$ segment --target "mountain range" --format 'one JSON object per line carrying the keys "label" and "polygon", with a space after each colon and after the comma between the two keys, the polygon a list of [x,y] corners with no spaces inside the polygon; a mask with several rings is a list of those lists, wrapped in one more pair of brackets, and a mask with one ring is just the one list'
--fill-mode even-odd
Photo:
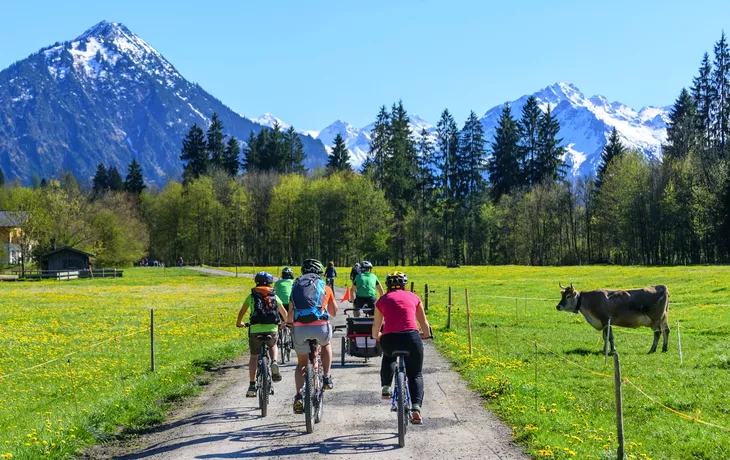
{"label": "mountain range", "polygon": [[[72,41],[54,44],[35,53],[0,72],[0,166],[9,180],[16,178],[27,184],[33,175],[51,177],[66,169],[82,179],[91,179],[99,162],[118,167],[123,172],[133,157],[138,159],[149,182],[161,184],[180,177],[182,167],[179,157],[182,137],[194,122],[206,127],[213,112],[218,112],[227,133],[243,141],[249,134],[278,123],[285,129],[290,126],[270,113],[251,119],[236,113],[197,84],[189,82],[158,51],[121,24],[102,21]],[[645,107],[637,111],[619,102],[610,102],[603,96],[586,97],[575,85],[559,82],[533,93],[543,111],[550,105],[561,126],[560,135],[566,148],[565,159],[574,178],[594,172],[600,160],[600,153],[612,128],[616,127],[625,144],[651,157],[660,158],[668,120],[668,107]],[[358,168],[366,158],[373,124],[358,129],[341,119],[318,131],[299,131],[307,156],[305,167],[314,168],[326,164],[328,151],[338,133],[342,135],[350,152],[353,165]],[[517,118],[529,94],[488,109],[481,118],[487,140],[491,142],[501,110],[507,104],[511,104],[513,116]],[[435,126],[411,113],[411,127],[416,138],[425,128],[431,138],[435,138]]]}

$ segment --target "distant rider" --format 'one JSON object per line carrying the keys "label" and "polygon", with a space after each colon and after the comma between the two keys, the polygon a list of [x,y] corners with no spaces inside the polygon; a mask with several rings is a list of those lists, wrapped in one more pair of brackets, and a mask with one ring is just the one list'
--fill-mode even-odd
{"label": "distant rider", "polygon": [[332,336],[332,329],[329,323],[329,317],[336,315],[338,308],[332,289],[323,281],[324,267],[320,261],[313,259],[306,259],[303,264],[301,270],[302,274],[294,283],[291,293],[288,323],[292,325],[292,333],[295,351],[297,355],[297,368],[294,373],[296,389],[293,408],[295,413],[299,414],[304,412],[304,408],[302,391],[304,383],[304,374],[309,361],[309,339],[316,339],[321,347],[321,357],[324,376],[324,385],[326,390],[334,387],[332,378],[330,374],[332,359],[332,350],[330,344]]}
{"label": "distant rider", "polygon": [[337,275],[336,269],[333,261],[330,261],[327,267],[325,272],[325,276],[327,284],[333,291],[334,292],[335,287],[334,283]]}
{"label": "distant rider", "polygon": [[350,279],[353,283],[358,274],[359,275],[361,271],[361,267],[359,262],[354,265],[353,266],[350,273]]}
{"label": "distant rider", "polygon": [[[388,292],[377,301],[372,333],[372,337],[379,338],[384,355],[381,364],[381,381],[383,398],[390,398],[392,394],[391,384],[396,370],[396,358],[391,356],[394,350],[404,350],[410,352],[409,356],[405,357],[406,373],[412,406],[411,411],[411,422],[415,424],[422,424],[421,407],[423,402],[424,384],[422,372],[424,352],[422,339],[429,338],[431,329],[425,314],[420,298],[415,294],[406,290],[407,280],[406,274],[401,272],[394,272],[387,275],[386,282]],[[381,334],[381,324],[385,326]],[[419,324],[422,332],[418,331]]]}
{"label": "distant rider", "polygon": [[290,267],[286,267],[282,270],[280,279],[274,284],[274,288],[276,292],[276,294],[281,300],[288,313],[289,307],[290,296],[294,281],[294,275],[293,271]]}
{"label": "distant rider", "polygon": [[376,297],[376,293],[382,296],[384,291],[377,276],[372,271],[373,265],[368,261],[361,262],[361,270],[360,274],[356,276],[351,287],[349,299],[354,299],[354,316],[359,318],[361,309],[369,309],[367,313],[372,314],[372,311],[375,307]]}
{"label": "distant rider", "polygon": [[271,334],[272,338],[267,343],[270,351],[272,378],[274,382],[280,381],[281,377],[277,362],[277,338],[279,325],[287,315],[280,298],[276,295],[276,291],[272,288],[273,276],[266,272],[260,272],[255,275],[256,287],[252,289],[250,294],[246,297],[238,314],[236,326],[240,328],[244,328],[243,318],[247,311],[251,308],[249,335],[249,349],[250,353],[249,364],[249,370],[250,384],[246,394],[247,397],[256,397],[256,378],[258,355],[261,347],[261,343],[256,336],[260,334]]}

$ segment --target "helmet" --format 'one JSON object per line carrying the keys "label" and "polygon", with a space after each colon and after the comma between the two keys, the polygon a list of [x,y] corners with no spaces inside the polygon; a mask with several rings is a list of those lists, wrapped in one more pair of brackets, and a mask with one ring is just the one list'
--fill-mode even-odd
{"label": "helmet", "polygon": [[321,276],[324,272],[324,268],[321,262],[315,259],[308,259],[303,262],[301,269],[302,274],[314,273]]}
{"label": "helmet", "polygon": [[361,264],[362,269],[366,270],[370,270],[374,267],[373,266],[369,261],[362,261]]}
{"label": "helmet", "polygon": [[294,278],[294,274],[293,270],[289,267],[285,267],[282,271],[281,276],[283,279],[292,279]]}
{"label": "helmet", "polygon": [[267,272],[263,271],[256,274],[254,279],[257,286],[264,285],[271,285],[273,282],[273,276]]}
{"label": "helmet", "polygon": [[389,290],[400,289],[405,289],[408,281],[407,276],[405,273],[397,271],[387,274],[386,279],[386,285]]}

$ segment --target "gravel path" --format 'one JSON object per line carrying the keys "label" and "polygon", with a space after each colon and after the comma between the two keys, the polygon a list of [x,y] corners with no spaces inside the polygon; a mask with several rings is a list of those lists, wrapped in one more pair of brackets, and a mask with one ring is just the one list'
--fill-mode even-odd
{"label": "gravel path", "polygon": [[[294,414],[291,407],[294,392],[293,365],[289,364],[280,367],[284,379],[274,385],[276,393],[271,399],[268,418],[261,418],[256,398],[244,398],[248,379],[246,367],[247,356],[223,366],[207,389],[177,413],[165,424],[136,440],[133,445],[116,452],[96,453],[95,458],[150,459],[313,458],[388,458],[509,459],[529,459],[527,455],[511,442],[511,430],[484,408],[478,395],[471,391],[429,342],[425,348],[424,376],[425,380],[424,422],[422,426],[409,425],[405,448],[400,449],[397,444],[396,414],[390,412],[390,402],[381,400],[379,393],[379,359],[364,360],[347,356],[347,365],[340,367],[340,343],[342,332],[338,332],[333,340],[335,364],[332,373],[336,388],[326,393],[324,418],[312,434],[306,434],[303,415]],[[206,268],[197,270],[224,276],[236,276],[229,272]],[[339,314],[334,324],[344,324],[343,314]],[[337,298],[344,296],[344,290],[337,288]]]}

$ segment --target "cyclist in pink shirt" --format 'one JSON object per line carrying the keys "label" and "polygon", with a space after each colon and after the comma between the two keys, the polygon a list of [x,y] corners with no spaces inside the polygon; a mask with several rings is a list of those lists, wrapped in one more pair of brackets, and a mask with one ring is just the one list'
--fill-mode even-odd
{"label": "cyclist in pink shirt", "polygon": [[[377,301],[372,332],[372,336],[379,340],[384,354],[381,364],[381,381],[383,398],[390,398],[392,394],[391,384],[395,375],[396,359],[391,354],[396,350],[402,350],[410,352],[409,356],[405,358],[406,372],[412,405],[411,411],[412,423],[421,424],[421,407],[423,400],[424,387],[422,371],[423,363],[423,339],[429,338],[431,329],[425,314],[420,298],[415,294],[406,290],[407,280],[406,274],[401,272],[394,272],[386,276],[386,284],[388,292]],[[383,328],[381,333],[381,324]]]}

